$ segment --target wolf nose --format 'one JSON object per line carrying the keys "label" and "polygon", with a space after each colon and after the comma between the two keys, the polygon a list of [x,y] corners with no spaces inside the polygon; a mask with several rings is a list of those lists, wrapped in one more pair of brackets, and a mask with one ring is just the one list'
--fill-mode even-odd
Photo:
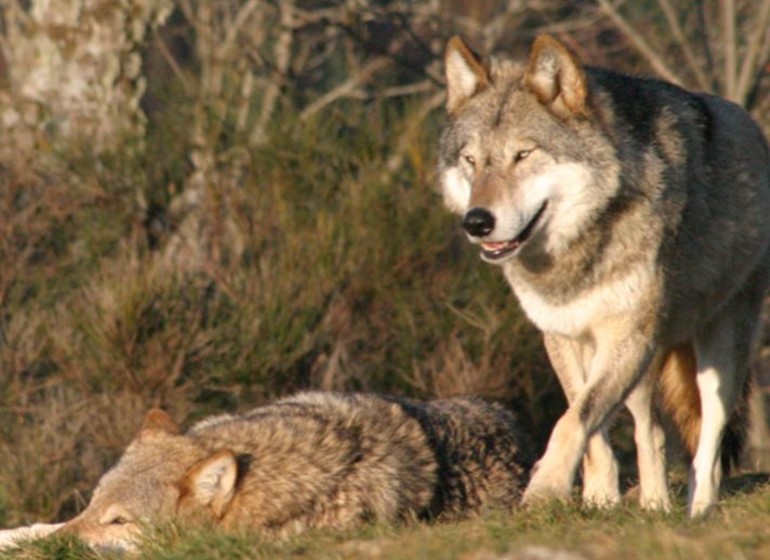
{"label": "wolf nose", "polygon": [[494,217],[490,212],[485,209],[476,207],[470,210],[466,213],[461,224],[467,233],[475,237],[482,237],[488,235],[494,229],[495,221]]}

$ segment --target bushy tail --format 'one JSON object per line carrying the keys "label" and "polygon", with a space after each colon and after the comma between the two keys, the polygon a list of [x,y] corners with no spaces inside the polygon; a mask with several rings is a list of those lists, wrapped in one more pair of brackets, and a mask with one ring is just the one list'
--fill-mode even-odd
{"label": "bushy tail", "polygon": [[[692,458],[697,450],[701,424],[701,403],[696,381],[697,365],[693,346],[689,342],[671,349],[665,359],[659,382],[663,407],[671,417],[680,434],[688,455]],[[741,391],[740,399],[728,422],[722,442],[721,457],[723,471],[726,475],[731,468],[737,466],[746,439],[748,420],[748,404],[750,389],[748,377]]]}

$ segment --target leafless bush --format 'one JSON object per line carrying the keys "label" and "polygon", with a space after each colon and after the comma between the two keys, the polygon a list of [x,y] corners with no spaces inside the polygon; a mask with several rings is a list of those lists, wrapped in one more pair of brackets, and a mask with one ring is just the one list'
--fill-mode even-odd
{"label": "leafless bush", "polygon": [[586,14],[595,19],[596,27],[578,32],[577,37],[593,36],[594,40],[572,43],[579,50],[589,50],[597,62],[609,62],[608,58],[620,54],[615,47],[620,37],[636,53],[649,71],[673,83],[693,89],[717,94],[746,107],[764,127],[766,132],[770,132],[767,98],[770,55],[770,1],[729,0],[725,1],[702,1],[689,4],[667,0],[657,0],[640,3],[620,3],[609,0],[596,0]]}
{"label": "leafless bush", "polygon": [[[66,183],[62,184],[63,176],[55,177],[49,172],[18,165],[13,160],[0,165],[0,311],[6,309],[12,296],[22,297],[23,283],[33,262],[45,253],[55,232],[57,225],[69,219],[82,202],[77,195],[69,192]],[[38,267],[38,274],[50,274],[54,272],[52,268]]]}

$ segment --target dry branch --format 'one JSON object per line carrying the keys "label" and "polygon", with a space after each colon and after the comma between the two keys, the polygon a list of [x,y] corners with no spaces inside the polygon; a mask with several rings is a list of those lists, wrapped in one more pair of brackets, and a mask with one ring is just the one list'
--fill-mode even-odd
{"label": "dry branch", "polygon": [[408,149],[411,140],[414,136],[416,131],[422,126],[426,118],[434,111],[444,104],[446,96],[443,90],[426,99],[425,99],[415,114],[410,119],[405,129],[399,138],[393,152],[388,159],[385,166],[389,173],[394,173],[402,167],[404,162],[404,157]]}
{"label": "dry branch", "polygon": [[370,60],[359,70],[342,83],[316,100],[305,108],[300,115],[301,120],[307,120],[330,104],[342,98],[349,97],[354,94],[358,87],[370,80],[377,72],[388,66],[392,63],[391,59],[387,57],[375,57]]}
{"label": "dry branch", "polygon": [[743,104],[747,102],[749,94],[752,89],[758,73],[761,74],[761,68],[764,64],[767,54],[760,58],[762,50],[763,44],[767,44],[770,33],[768,33],[768,26],[770,23],[770,0],[764,0],[759,12],[756,25],[749,39],[747,47],[747,51],[740,69],[740,73],[735,90],[736,99]]}
{"label": "dry branch", "polygon": [[658,0],[658,4],[663,12],[674,39],[683,53],[688,66],[695,78],[699,88],[704,90],[708,90],[710,86],[708,78],[696,58],[691,47],[690,43],[685,36],[676,12],[669,0]]}
{"label": "dry branch", "polygon": [[678,85],[682,85],[681,81],[677,75],[670,68],[666,63],[660,54],[656,52],[648,42],[643,38],[642,34],[629,23],[608,0],[596,0],[602,10],[618,29],[632,42],[639,53],[643,56],[658,75],[670,82]]}
{"label": "dry branch", "polygon": [[283,0],[279,3],[281,31],[275,46],[275,68],[274,77],[269,82],[265,91],[260,114],[249,138],[249,143],[253,146],[261,144],[266,140],[266,129],[278,101],[281,85],[287,74],[290,67],[293,38],[294,13],[293,6],[293,0]]}
{"label": "dry branch", "polygon": [[723,94],[727,99],[737,102],[736,93],[737,59],[737,49],[735,27],[735,20],[736,14],[735,9],[734,0],[720,0],[720,13],[722,22],[722,26],[724,53],[724,71],[725,77],[723,85],[724,90]]}

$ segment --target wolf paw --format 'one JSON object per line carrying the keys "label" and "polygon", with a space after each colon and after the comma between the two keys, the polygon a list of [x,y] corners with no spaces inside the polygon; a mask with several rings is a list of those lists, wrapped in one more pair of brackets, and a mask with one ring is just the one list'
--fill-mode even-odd
{"label": "wolf paw", "polygon": [[618,483],[617,465],[613,460],[607,469],[594,469],[590,471],[584,468],[584,475],[582,496],[583,504],[589,507],[601,509],[608,509],[617,506],[621,500],[621,496]]}
{"label": "wolf paw", "polygon": [[617,506],[621,500],[620,492],[617,488],[605,487],[599,488],[585,488],[582,495],[583,502],[586,506],[599,509],[609,509]]}
{"label": "wolf paw", "polygon": [[712,501],[697,501],[693,502],[689,508],[688,515],[691,519],[703,518],[709,515],[714,509],[715,503]]}
{"label": "wolf paw", "polygon": [[666,512],[670,512],[671,508],[671,503],[668,495],[666,494],[661,496],[657,495],[653,496],[641,496],[639,502],[641,508],[648,511]]}
{"label": "wolf paw", "polygon": [[523,495],[521,503],[526,507],[534,506],[556,501],[560,501],[565,502],[569,501],[569,487],[561,485],[536,483],[533,479],[528,486]]}
{"label": "wolf paw", "polygon": [[541,459],[535,466],[532,471],[530,481],[522,497],[522,505],[529,506],[555,501],[561,501],[565,502],[569,500],[570,492],[572,486],[571,479],[565,476],[564,470],[552,469]]}

